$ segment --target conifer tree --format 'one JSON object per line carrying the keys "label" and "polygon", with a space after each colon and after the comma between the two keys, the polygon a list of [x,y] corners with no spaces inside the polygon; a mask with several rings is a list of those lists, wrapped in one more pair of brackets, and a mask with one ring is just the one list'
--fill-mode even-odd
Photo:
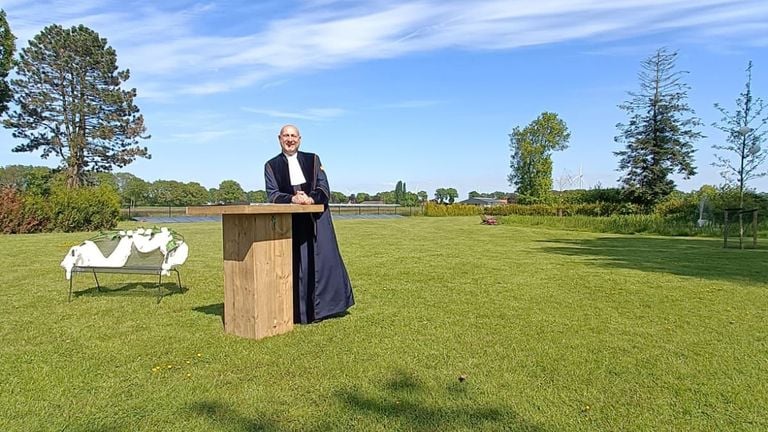
{"label": "conifer tree", "polygon": [[11,102],[12,94],[6,78],[13,67],[13,57],[15,49],[15,37],[12,33],[4,10],[0,9],[0,116],[8,109],[8,102]]}
{"label": "conifer tree", "polygon": [[686,102],[689,86],[683,82],[682,76],[688,72],[675,70],[677,53],[660,48],[650,57],[642,62],[639,75],[640,91],[629,93],[631,99],[618,106],[629,115],[629,122],[616,124],[620,134],[615,137],[615,141],[626,145],[624,150],[615,152],[620,158],[618,170],[624,172],[621,181],[628,198],[641,205],[652,206],[675,190],[675,185],[670,176],[675,173],[681,174],[686,178],[696,174],[694,163],[694,142],[703,136],[696,128],[702,125]]}
{"label": "conifer tree", "polygon": [[124,167],[138,157],[150,157],[147,148],[138,146],[138,140],[147,138],[143,118],[133,101],[136,96],[136,89],[124,90],[121,86],[129,77],[129,70],[118,71],[116,53],[98,33],[82,25],[66,29],[58,25],[52,25],[45,28],[29,42],[29,46],[21,50],[16,72],[18,77],[10,81],[15,110],[10,110],[2,125],[13,130],[13,136],[25,141],[12,149],[16,152],[29,152],[41,150],[43,159],[52,156],[60,158],[69,187],[77,187],[85,182],[90,172],[110,171],[115,167]]}

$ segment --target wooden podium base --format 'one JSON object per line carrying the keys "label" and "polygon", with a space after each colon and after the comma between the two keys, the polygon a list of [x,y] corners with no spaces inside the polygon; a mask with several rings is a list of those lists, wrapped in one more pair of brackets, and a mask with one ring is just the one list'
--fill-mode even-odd
{"label": "wooden podium base", "polygon": [[324,205],[272,204],[188,207],[187,215],[209,215],[214,214],[222,216],[224,273],[224,332],[251,339],[259,339],[291,331],[293,327],[292,225],[292,214],[323,212]]}
{"label": "wooden podium base", "polygon": [[293,329],[292,257],[291,214],[223,214],[223,245],[225,286],[224,297],[224,329],[228,333],[247,338],[258,339],[287,332]]}

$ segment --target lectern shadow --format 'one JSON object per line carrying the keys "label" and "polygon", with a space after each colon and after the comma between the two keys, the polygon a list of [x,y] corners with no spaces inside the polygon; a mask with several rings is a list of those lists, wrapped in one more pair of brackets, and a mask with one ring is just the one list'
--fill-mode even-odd
{"label": "lectern shadow", "polygon": [[210,315],[214,315],[219,316],[223,325],[224,321],[224,303],[218,303],[216,304],[210,304],[210,305],[194,307],[193,310],[199,312]]}

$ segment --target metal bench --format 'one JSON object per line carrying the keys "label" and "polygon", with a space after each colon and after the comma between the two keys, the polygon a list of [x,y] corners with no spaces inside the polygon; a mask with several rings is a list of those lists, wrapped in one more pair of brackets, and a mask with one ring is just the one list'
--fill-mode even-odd
{"label": "metal bench", "polygon": [[[135,245],[131,243],[129,255],[122,266],[80,265],[76,264],[71,267],[71,274],[69,278],[69,288],[68,301],[71,301],[75,273],[89,273],[93,275],[96,283],[96,291],[102,291],[97,274],[102,273],[158,275],[158,292],[157,303],[162,300],[162,277],[172,272],[176,273],[179,291],[183,290],[177,265],[167,266],[169,254],[164,254],[159,248],[146,253],[139,251]],[[120,246],[121,237],[115,236],[107,236],[103,235],[90,240],[99,250],[104,257],[110,257],[118,247],[127,247],[127,244]],[[74,257],[75,248],[71,248],[69,253]],[[126,249],[119,253],[124,255]],[[62,261],[62,267],[66,267]]]}

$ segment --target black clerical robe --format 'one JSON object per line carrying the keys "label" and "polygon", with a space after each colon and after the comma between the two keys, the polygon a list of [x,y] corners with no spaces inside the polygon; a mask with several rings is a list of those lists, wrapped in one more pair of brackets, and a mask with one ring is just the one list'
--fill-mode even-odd
{"label": "black clerical robe", "polygon": [[[294,320],[297,323],[309,323],[343,313],[354,304],[354,300],[350,280],[339,250],[328,204],[330,196],[330,188],[318,156],[312,153],[298,152],[297,158],[306,182],[298,187],[314,200],[315,204],[324,204],[323,213],[300,213],[292,215]],[[287,157],[282,153],[265,163],[265,182],[269,203],[290,203],[296,187],[291,185]]]}

